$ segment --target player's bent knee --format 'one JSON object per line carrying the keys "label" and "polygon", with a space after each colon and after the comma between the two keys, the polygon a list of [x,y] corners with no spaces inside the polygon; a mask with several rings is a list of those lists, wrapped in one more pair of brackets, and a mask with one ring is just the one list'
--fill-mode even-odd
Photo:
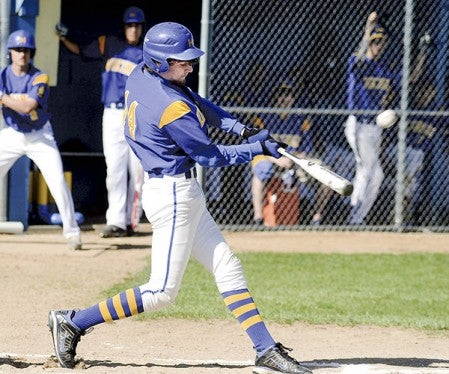
{"label": "player's bent knee", "polygon": [[214,269],[214,275],[216,282],[218,288],[221,293],[224,292],[237,289],[242,289],[247,288],[246,280],[244,276],[243,269],[240,261],[231,250],[226,251],[217,263]]}

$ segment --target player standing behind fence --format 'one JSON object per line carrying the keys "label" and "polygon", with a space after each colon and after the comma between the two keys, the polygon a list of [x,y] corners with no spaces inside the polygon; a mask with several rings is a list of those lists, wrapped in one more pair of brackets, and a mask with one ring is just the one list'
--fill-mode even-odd
{"label": "player standing behind fence", "polygon": [[[213,275],[224,301],[248,335],[256,351],[256,362],[255,373],[311,373],[288,354],[287,349],[273,340],[262,319],[247,286],[240,261],[233,253],[206,207],[206,203],[202,189],[196,178],[196,162],[205,167],[217,167],[248,163],[255,155],[264,154],[279,158],[278,147],[286,145],[274,141],[266,130],[248,129],[222,109],[201,97],[185,86],[186,77],[193,71],[193,66],[204,53],[194,46],[192,34],[187,28],[177,23],[165,22],[154,26],[146,34],[143,49],[144,62],[135,69],[127,82],[126,101],[127,114],[125,131],[128,142],[141,161],[147,176],[143,189],[143,207],[153,229],[151,273],[148,283],[122,292],[113,297],[80,311],[72,310],[49,311],[49,324],[57,357],[62,367],[74,367],[77,342],[92,326],[105,322],[160,309],[173,303],[179,290],[183,276],[191,254]],[[209,125],[226,131],[241,135],[248,139],[249,144],[229,145],[214,144],[208,136]]]}
{"label": "player standing behind fence", "polygon": [[[285,109],[285,112],[262,114],[254,119],[256,127],[265,128],[271,133],[275,139],[284,142],[289,145],[288,150],[303,156],[310,154],[313,148],[313,142],[311,128],[312,125],[310,117],[290,112],[292,110],[296,100],[293,94],[293,86],[291,82],[287,81],[281,84],[276,90],[274,97],[274,107]],[[264,202],[267,184],[275,173],[275,166],[285,169],[290,169],[283,173],[295,172],[292,168],[293,162],[288,158],[283,156],[278,159],[267,156],[256,156],[252,162],[252,196],[254,219],[254,224],[260,226],[264,224],[263,213]],[[303,99],[299,105],[307,106],[307,99]],[[294,178],[292,173],[289,178]]]}
{"label": "player standing behind fence", "polygon": [[50,120],[51,116],[47,108],[47,103],[49,96],[49,77],[31,64],[31,59],[35,56],[36,49],[34,35],[24,30],[18,30],[10,34],[7,43],[7,49],[12,63],[0,72],[0,105],[6,126],[0,130],[0,179],[4,177],[17,159],[24,155],[30,158],[41,171],[61,215],[64,236],[68,241],[69,248],[77,250],[82,249],[80,230],[75,217],[74,205],[71,193],[64,178],[63,167],[61,157],[55,141]]}
{"label": "player standing behind fence", "polygon": [[[424,202],[426,198],[426,187],[431,184],[426,184],[426,178],[432,171],[430,167],[428,158],[435,146],[435,139],[442,136],[442,118],[425,114],[411,114],[407,117],[408,121],[406,143],[405,163],[404,194],[406,213],[405,224],[417,225],[423,223]],[[436,99],[437,92],[435,75],[432,69],[430,57],[431,36],[427,33],[420,38],[419,51],[410,76],[411,98],[410,106],[412,110],[427,111],[436,111],[440,109]],[[394,134],[398,131],[398,127],[394,126],[391,130]],[[397,148],[393,154],[397,156]]]}
{"label": "player standing behind fence", "polygon": [[105,68],[102,74],[102,101],[104,108],[102,124],[103,149],[106,165],[106,185],[108,196],[108,208],[106,214],[106,227],[101,231],[100,237],[122,237],[132,235],[141,215],[141,191],[143,180],[143,171],[139,161],[130,149],[123,134],[123,118],[125,103],[124,95],[126,80],[135,66],[142,61],[142,36],[144,31],[145,17],[143,11],[136,7],[128,7],[123,14],[124,37],[102,35],[98,39],[87,45],[81,47],[66,37],[68,29],[60,23],[56,25],[56,31],[60,37],[61,42],[72,52],[88,59],[103,59],[105,63]]}
{"label": "player standing behind fence", "polygon": [[[388,106],[393,82],[393,75],[380,58],[385,46],[387,38],[386,30],[377,21],[377,13],[372,11],[367,20],[363,37],[358,52],[350,57],[348,69],[348,93],[347,104],[349,110],[379,110],[384,109]],[[382,130],[375,124],[375,115],[350,115],[345,125],[345,133],[347,140],[355,155],[356,161],[356,174],[353,182],[354,188],[351,198],[352,208],[349,219],[349,224],[359,225],[364,224],[364,220],[376,200],[384,175],[379,158]]]}

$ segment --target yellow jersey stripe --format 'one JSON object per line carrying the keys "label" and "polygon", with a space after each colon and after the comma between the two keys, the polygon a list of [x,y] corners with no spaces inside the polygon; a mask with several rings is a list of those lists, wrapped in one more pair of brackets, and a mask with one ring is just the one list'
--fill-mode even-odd
{"label": "yellow jersey stripe", "polygon": [[241,324],[245,331],[246,330],[256,324],[263,321],[260,315],[256,315],[249,318],[241,323]]}
{"label": "yellow jersey stripe", "polygon": [[32,83],[33,86],[41,83],[48,84],[49,82],[49,76],[46,74],[39,74],[39,75],[35,77]]}
{"label": "yellow jersey stripe", "polygon": [[256,155],[251,162],[252,167],[253,167],[257,164],[262,161],[264,161],[268,160],[268,157],[263,155]]}
{"label": "yellow jersey stripe", "polygon": [[138,314],[138,309],[133,289],[129,289],[127,290],[126,291],[126,296],[128,303],[129,308],[132,316]]}
{"label": "yellow jersey stripe", "polygon": [[234,311],[233,309],[233,313],[237,318],[239,317],[245,313],[251,310],[255,310],[256,308],[256,306],[254,302],[247,304],[237,308]]}
{"label": "yellow jersey stripe", "polygon": [[225,298],[224,299],[225,304],[228,306],[233,303],[239,301],[246,299],[250,299],[251,297],[250,293],[249,292],[245,292],[240,294],[231,295]]}
{"label": "yellow jersey stripe", "polygon": [[191,111],[187,104],[185,102],[181,101],[175,101],[166,108],[163,113],[159,122],[159,127],[161,128],[170,123],[182,117]]}
{"label": "yellow jersey stripe", "polygon": [[99,303],[99,306],[100,312],[105,322],[109,322],[112,321],[112,317],[107,306],[107,305],[106,301],[103,301]]}
{"label": "yellow jersey stripe", "polygon": [[120,294],[116,295],[112,298],[112,299],[115,310],[117,314],[120,319],[126,317],[120,298]]}

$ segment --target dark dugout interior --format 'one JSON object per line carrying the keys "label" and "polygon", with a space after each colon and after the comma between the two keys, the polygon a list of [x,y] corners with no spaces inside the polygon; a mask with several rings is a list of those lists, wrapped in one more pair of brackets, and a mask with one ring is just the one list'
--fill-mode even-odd
{"label": "dark dugout interior", "polygon": [[[106,167],[102,153],[102,119],[103,107],[101,101],[101,75],[103,68],[103,61],[86,61],[70,52],[61,43],[59,55],[57,86],[51,87],[49,103],[55,136],[63,156],[64,169],[72,172],[72,191],[76,210],[81,212],[87,217],[103,217],[107,207],[106,189],[105,185]],[[152,26],[158,23],[167,21],[178,22],[188,27],[193,33],[196,45],[199,46],[200,36],[201,0],[129,1],[93,0],[61,0],[61,20],[69,29],[68,38],[80,44],[88,43],[101,35],[114,34],[123,32],[122,16],[125,9],[130,6],[139,6],[145,13],[146,19],[145,32]],[[188,83],[192,88],[197,89],[197,70]],[[40,67],[43,71],[46,67]]]}

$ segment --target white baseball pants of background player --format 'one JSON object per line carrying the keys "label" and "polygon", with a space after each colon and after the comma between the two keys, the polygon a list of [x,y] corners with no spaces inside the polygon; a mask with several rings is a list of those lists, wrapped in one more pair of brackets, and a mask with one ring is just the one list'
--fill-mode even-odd
{"label": "white baseball pants of background player", "polygon": [[21,156],[26,155],[35,163],[41,172],[55,201],[62,220],[64,237],[68,238],[80,235],[80,229],[76,221],[73,201],[71,193],[64,178],[63,167],[61,157],[53,135],[51,124],[48,122],[42,129],[28,133],[21,133],[9,127],[5,127],[0,130],[0,178],[4,177],[12,166]]}
{"label": "white baseball pants of background player", "polygon": [[355,116],[351,115],[346,122],[345,127],[345,135],[349,144],[353,151],[356,159],[356,171],[353,183],[354,190],[351,196],[351,203],[352,209],[348,224],[363,224],[366,216],[369,212],[374,204],[384,177],[379,157],[381,141],[382,129],[373,123],[362,123],[358,122]]}
{"label": "white baseball pants of background player", "polygon": [[145,311],[156,310],[168,305],[174,301],[179,290],[185,270],[191,255],[196,259],[214,276],[218,289],[221,293],[234,290],[246,289],[247,285],[239,259],[234,255],[207,209],[202,189],[195,178],[187,179],[184,174],[178,176],[147,179],[144,184],[142,201],[144,210],[153,230],[151,265],[151,275],[148,283],[140,286]]}
{"label": "white baseball pants of background player", "polygon": [[102,127],[103,148],[107,170],[106,171],[106,184],[108,200],[108,208],[106,212],[106,225],[114,225],[123,229],[130,224],[134,228],[139,222],[142,211],[141,204],[141,193],[143,181],[143,169],[139,160],[134,154],[126,141],[124,134],[123,109],[109,108],[104,107]]}

